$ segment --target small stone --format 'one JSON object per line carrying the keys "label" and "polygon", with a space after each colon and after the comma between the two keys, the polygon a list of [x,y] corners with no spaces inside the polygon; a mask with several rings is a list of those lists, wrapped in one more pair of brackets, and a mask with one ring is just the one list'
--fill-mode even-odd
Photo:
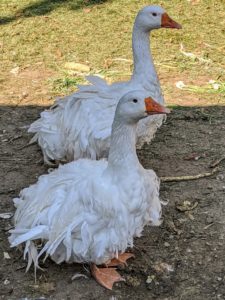
{"label": "small stone", "polygon": [[28,97],[29,94],[28,93],[24,91],[23,93],[22,91],[22,93],[19,98],[21,99],[19,100],[22,100]]}
{"label": "small stone", "polygon": [[28,93],[24,91],[23,93],[22,91],[22,95],[24,98],[28,96],[29,94]]}
{"label": "small stone", "polygon": [[208,216],[206,219],[206,223],[209,224],[213,223],[214,219],[212,216]]}
{"label": "small stone", "polygon": [[218,180],[224,180],[224,175],[223,174],[219,174],[216,178]]}
{"label": "small stone", "polygon": [[222,234],[219,236],[219,240],[224,240],[224,234]]}
{"label": "small stone", "polygon": [[149,275],[146,280],[146,283],[149,284],[154,280],[155,276],[153,275]]}
{"label": "small stone", "polygon": [[167,242],[165,242],[164,245],[166,247],[170,247],[170,244]]}
{"label": "small stone", "polygon": [[7,279],[4,280],[4,285],[9,285],[10,283],[11,282]]}
{"label": "small stone", "polygon": [[208,184],[207,189],[211,189],[210,190],[214,188],[210,185],[209,186]]}

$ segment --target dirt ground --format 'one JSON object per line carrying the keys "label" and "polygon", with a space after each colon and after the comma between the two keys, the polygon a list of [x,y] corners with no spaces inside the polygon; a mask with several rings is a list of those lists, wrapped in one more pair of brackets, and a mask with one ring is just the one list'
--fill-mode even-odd
{"label": "dirt ground", "polygon": [[[127,267],[119,271],[127,281],[115,285],[112,292],[106,290],[100,286],[90,277],[86,266],[74,265],[56,265],[49,258],[43,265],[44,271],[38,271],[36,284],[33,271],[25,272],[26,263],[23,259],[19,250],[10,249],[7,238],[9,229],[12,225],[12,219],[0,219],[1,230],[0,235],[0,299],[54,299],[58,300],[81,299],[85,300],[102,299],[113,300],[122,299],[197,300],[220,300],[225,299],[225,266],[224,262],[225,244],[225,217],[225,194],[225,160],[219,164],[217,173],[210,177],[191,181],[174,182],[161,184],[161,198],[169,204],[163,208],[164,223],[159,227],[146,227],[142,238],[136,239],[134,249],[135,259],[131,259]],[[225,127],[225,107],[192,108],[175,109],[168,118],[167,122],[159,131],[153,143],[139,151],[139,156],[145,168],[153,168],[159,176],[172,176],[193,175],[213,171],[209,167],[211,163],[224,156],[225,141],[224,137]],[[43,166],[42,156],[37,144],[25,148],[30,138],[25,127],[37,118],[43,107],[29,106],[0,106],[0,119],[0,159],[1,163],[0,174],[1,183],[0,198],[0,213],[14,212],[12,198],[18,195],[21,189],[36,181],[37,177],[47,171],[47,167]],[[72,281],[71,277],[78,272],[85,274],[88,278],[80,278]]]}

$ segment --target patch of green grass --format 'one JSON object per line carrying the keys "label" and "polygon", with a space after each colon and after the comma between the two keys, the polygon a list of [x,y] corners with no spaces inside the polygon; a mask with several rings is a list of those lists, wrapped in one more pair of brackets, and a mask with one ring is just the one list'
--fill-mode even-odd
{"label": "patch of green grass", "polygon": [[186,110],[190,110],[190,108],[186,106],[179,105],[175,104],[172,104],[168,105],[169,108],[173,110],[183,110],[181,111]]}
{"label": "patch of green grass", "polygon": [[57,78],[55,79],[51,79],[50,81],[53,91],[60,94],[70,92],[72,93],[76,88],[77,85],[79,84],[83,84],[85,81],[83,77],[79,76],[73,77],[66,76],[64,77]]}
{"label": "patch of green grass", "polygon": [[207,93],[208,94],[218,94],[225,95],[225,82],[215,81],[210,82],[208,84],[200,86],[194,85],[185,85],[183,88],[184,90],[189,91],[196,93],[203,94]]}

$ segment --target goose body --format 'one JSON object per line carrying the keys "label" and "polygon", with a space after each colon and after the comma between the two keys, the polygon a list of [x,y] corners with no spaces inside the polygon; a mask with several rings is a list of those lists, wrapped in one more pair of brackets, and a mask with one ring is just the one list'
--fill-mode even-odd
{"label": "goose body", "polygon": [[[30,126],[29,131],[35,134],[31,141],[37,141],[41,148],[43,153],[45,162],[50,164],[53,161],[70,161],[82,158],[86,158],[97,159],[107,157],[109,152],[111,132],[111,128],[117,103],[122,96],[126,93],[133,90],[143,90],[150,94],[158,103],[163,104],[164,100],[152,58],[149,45],[149,33],[152,29],[156,29],[161,27],[174,28],[180,28],[180,25],[173,21],[160,6],[147,6],[140,11],[137,16],[133,27],[132,42],[134,65],[133,75],[129,81],[125,82],[114,83],[110,85],[104,80],[96,76],[87,76],[90,85],[79,86],[78,91],[57,101],[52,108],[41,113],[41,117]],[[139,122],[137,130],[137,147],[141,147],[144,142],[150,142],[154,135],[157,128],[161,126],[164,117],[161,115],[155,115],[144,119]]]}
{"label": "goose body", "polygon": [[[125,252],[126,248],[133,246],[133,237],[140,236],[144,225],[151,222],[157,226],[159,222],[161,208],[158,196],[159,182],[153,171],[145,171],[139,168],[130,176],[125,171],[113,180],[110,176],[106,176],[107,161],[91,161],[83,159],[76,162],[72,162],[63,166],[48,175],[41,176],[36,184],[22,191],[19,198],[14,201],[17,208],[15,216],[16,227],[10,239],[12,246],[16,246],[24,242],[26,246],[24,254],[37,265],[39,257],[33,240],[40,239],[46,241],[42,251],[47,253],[56,263],[67,262],[91,262],[97,264],[102,264],[113,258],[121,252]],[[35,249],[36,255],[32,258],[32,250]]]}
{"label": "goose body", "polygon": [[[50,256],[56,263],[67,262],[82,262],[98,264],[102,264],[116,257],[125,251],[127,247],[133,247],[133,238],[140,236],[145,224],[160,225],[161,207],[159,196],[159,181],[154,171],[144,169],[138,161],[135,146],[137,121],[150,113],[167,113],[166,109],[159,105],[150,98],[144,99],[143,91],[135,91],[125,95],[119,102],[113,124],[112,137],[108,161],[102,160],[97,161],[88,159],[81,159],[61,166],[49,174],[41,176],[36,184],[22,190],[19,197],[14,200],[17,209],[14,217],[15,229],[11,230],[10,242],[13,247],[25,243],[24,256],[28,255],[28,269],[32,262],[37,268],[39,257],[44,253]],[[35,241],[41,239],[43,243],[42,248],[38,254]]]}

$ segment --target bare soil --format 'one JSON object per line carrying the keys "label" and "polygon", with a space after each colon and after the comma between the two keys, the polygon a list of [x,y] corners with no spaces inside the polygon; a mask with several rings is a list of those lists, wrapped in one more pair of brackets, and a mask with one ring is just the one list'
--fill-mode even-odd
{"label": "bare soil", "polygon": [[[96,283],[89,275],[87,266],[62,264],[57,266],[49,258],[43,265],[44,271],[38,271],[36,284],[32,270],[25,274],[26,263],[23,259],[19,250],[9,248],[8,239],[8,231],[12,225],[12,219],[0,219],[1,230],[0,235],[1,246],[0,261],[0,299],[54,299],[58,300],[80,299],[85,300],[92,299],[119,299],[204,300],[225,299],[225,265],[224,261],[225,247],[225,217],[225,160],[219,164],[219,170],[213,176],[197,180],[167,183],[161,183],[161,198],[169,204],[163,208],[164,223],[159,227],[146,227],[142,237],[136,240],[134,249],[135,259],[130,259],[128,266],[119,272],[126,278],[126,283],[119,283],[114,286],[113,291],[107,291]],[[153,168],[159,176],[172,176],[193,175],[211,171],[210,164],[224,155],[225,141],[224,137],[225,129],[225,107],[212,107],[190,108],[186,107],[174,110],[157,134],[153,143],[139,151],[139,156],[145,168]],[[42,155],[37,145],[25,147],[31,138],[24,127],[36,119],[44,107],[30,106],[0,106],[0,113],[0,159],[1,163],[0,174],[1,183],[0,196],[0,213],[14,212],[12,198],[18,195],[21,189],[35,182],[40,174],[47,172],[47,167],[43,165]],[[80,278],[72,281],[71,277],[78,272],[85,274],[89,278]],[[10,258],[4,258],[4,252],[8,252]]]}

